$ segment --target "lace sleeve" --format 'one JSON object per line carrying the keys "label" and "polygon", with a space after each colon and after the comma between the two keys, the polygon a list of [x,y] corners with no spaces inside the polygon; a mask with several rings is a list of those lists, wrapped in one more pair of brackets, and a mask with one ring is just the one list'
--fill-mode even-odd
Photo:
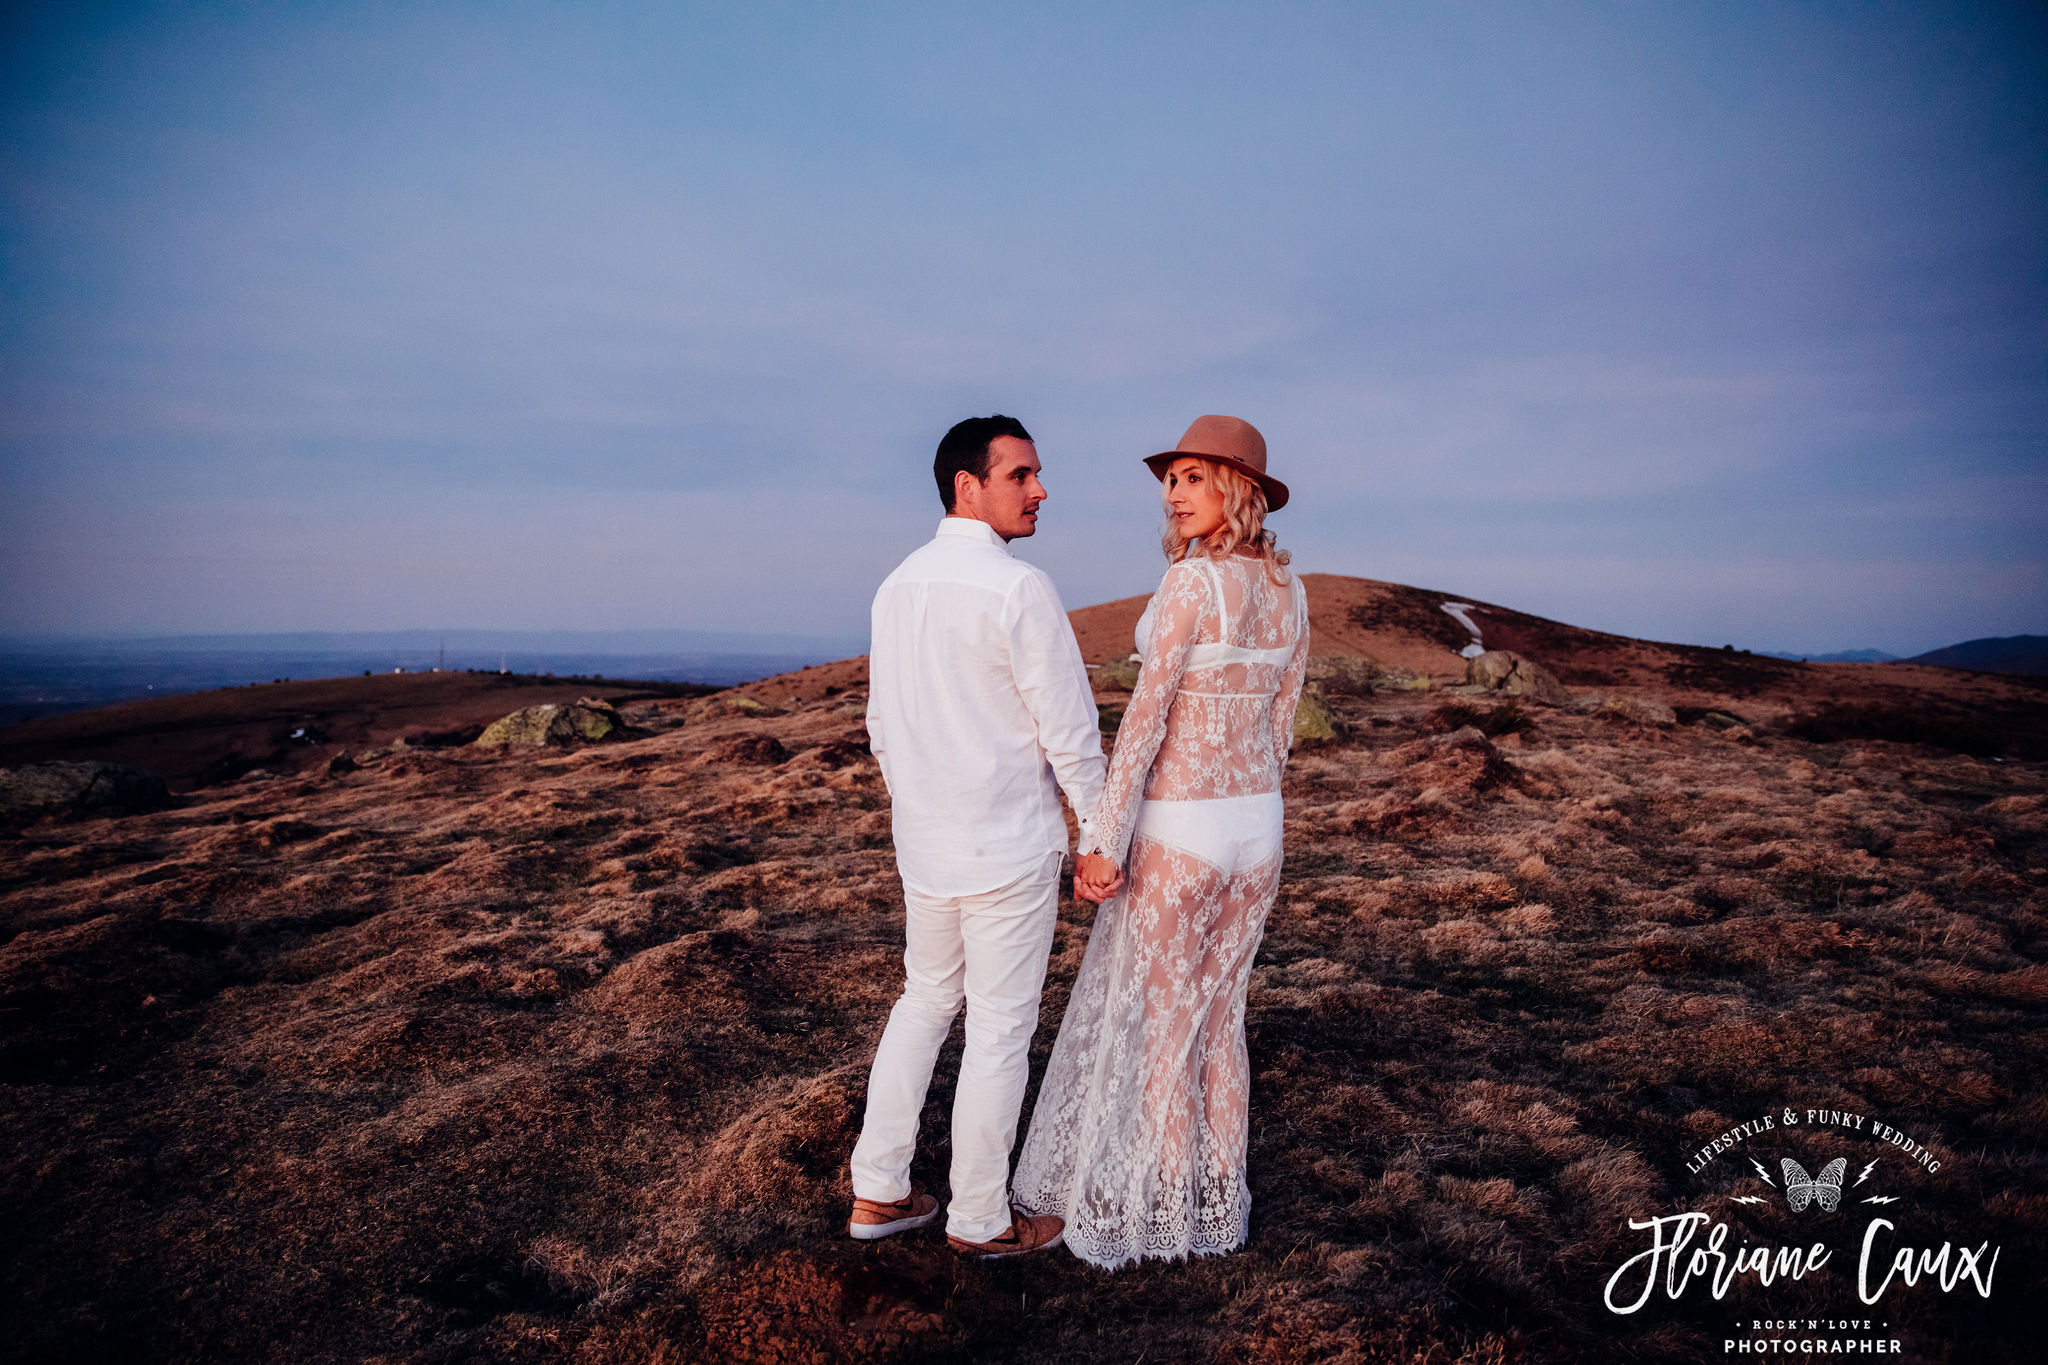
{"label": "lace sleeve", "polygon": [[1294,574],[1291,583],[1295,620],[1295,638],[1293,650],[1282,676],[1273,703],[1274,709],[1270,733],[1277,750],[1274,756],[1276,774],[1283,773],[1292,746],[1295,715],[1304,683],[1310,647],[1310,628],[1304,588],[1299,575]]}
{"label": "lace sleeve", "polygon": [[1146,781],[1165,734],[1167,717],[1204,617],[1209,614],[1212,594],[1208,578],[1197,565],[1185,561],[1170,567],[1153,601],[1154,627],[1133,694],[1119,726],[1102,798],[1090,831],[1091,850],[1121,867],[1126,859]]}

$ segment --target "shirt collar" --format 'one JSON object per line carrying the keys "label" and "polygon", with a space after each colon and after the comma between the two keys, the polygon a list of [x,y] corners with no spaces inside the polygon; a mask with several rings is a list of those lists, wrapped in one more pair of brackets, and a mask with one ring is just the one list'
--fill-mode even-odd
{"label": "shirt collar", "polygon": [[976,519],[954,516],[946,516],[940,521],[937,533],[940,537],[954,536],[975,540],[1008,554],[1007,544],[988,524]]}

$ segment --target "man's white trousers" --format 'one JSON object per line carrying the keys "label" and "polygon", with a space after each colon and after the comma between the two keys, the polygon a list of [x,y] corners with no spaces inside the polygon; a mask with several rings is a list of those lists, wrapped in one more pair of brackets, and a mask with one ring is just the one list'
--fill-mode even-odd
{"label": "man's white trousers", "polygon": [[891,1203],[907,1196],[920,1116],[934,1065],[964,998],[966,1013],[964,1049],[953,1111],[948,1233],[968,1241],[987,1241],[1010,1229],[1009,1169],[1028,1072],[1028,1049],[1037,1025],[1040,999],[1056,922],[1062,855],[1051,852],[1039,868],[998,889],[972,896],[933,898],[906,889],[906,985],[887,1022],[871,1072],[863,1131],[850,1160],[854,1196]]}

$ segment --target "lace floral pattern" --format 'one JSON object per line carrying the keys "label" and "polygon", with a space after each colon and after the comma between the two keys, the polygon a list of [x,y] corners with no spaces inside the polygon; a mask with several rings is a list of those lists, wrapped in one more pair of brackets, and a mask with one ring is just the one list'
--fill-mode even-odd
{"label": "lace floral pattern", "polygon": [[1305,598],[1297,575],[1278,585],[1259,562],[1239,557],[1223,563],[1192,557],[1170,567],[1138,627],[1142,668],[1118,731],[1111,768],[1091,831],[1092,849],[1119,864],[1125,863],[1141,800],[1193,801],[1277,791],[1291,741],[1293,717],[1306,667],[1308,636]]}
{"label": "lace floral pattern", "polygon": [[1126,887],[1099,912],[1012,1181],[1016,1199],[1028,1209],[1065,1216],[1067,1245],[1087,1261],[1110,1268],[1136,1259],[1228,1251],[1246,1238],[1250,1199],[1245,1177],[1249,1075],[1243,1028],[1247,981],[1280,877],[1280,784],[1309,647],[1306,606],[1298,576],[1277,584],[1257,560],[1190,560],[1170,567],[1139,628],[1143,667],[1118,735],[1103,800],[1090,832],[1092,847],[1126,867]]}

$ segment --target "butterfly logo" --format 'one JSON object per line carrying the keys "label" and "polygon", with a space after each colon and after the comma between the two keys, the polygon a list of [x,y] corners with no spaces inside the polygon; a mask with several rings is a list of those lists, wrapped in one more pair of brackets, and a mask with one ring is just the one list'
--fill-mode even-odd
{"label": "butterfly logo", "polygon": [[1824,1211],[1835,1212],[1839,1206],[1847,1158],[1837,1158],[1826,1165],[1817,1176],[1810,1176],[1799,1163],[1790,1158],[1783,1158],[1781,1164],[1788,1202],[1793,1213],[1803,1211],[1810,1201],[1817,1202]]}

